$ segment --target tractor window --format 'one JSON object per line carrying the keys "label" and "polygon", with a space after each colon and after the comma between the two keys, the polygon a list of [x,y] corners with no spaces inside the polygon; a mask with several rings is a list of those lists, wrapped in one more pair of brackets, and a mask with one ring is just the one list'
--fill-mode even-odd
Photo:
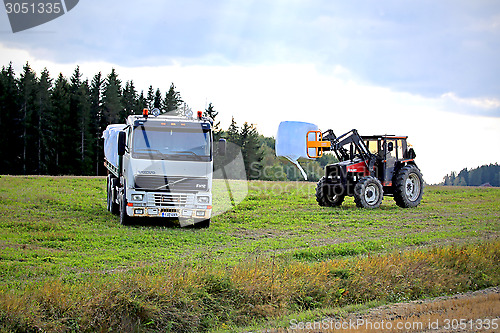
{"label": "tractor window", "polygon": [[386,143],[386,160],[395,159],[396,159],[396,144],[395,140],[387,140]]}
{"label": "tractor window", "polygon": [[369,151],[373,154],[378,154],[379,150],[378,144],[378,140],[370,140],[368,141],[367,142],[367,146]]}
{"label": "tractor window", "polygon": [[397,146],[396,150],[397,154],[397,159],[403,159],[403,141],[401,140],[397,140],[396,142]]}

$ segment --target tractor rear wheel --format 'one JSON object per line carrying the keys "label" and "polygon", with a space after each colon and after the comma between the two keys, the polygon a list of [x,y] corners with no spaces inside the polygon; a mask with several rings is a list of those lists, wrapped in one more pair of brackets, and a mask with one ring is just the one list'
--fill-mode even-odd
{"label": "tractor rear wheel", "polygon": [[326,183],[327,178],[323,176],[318,182],[316,188],[316,200],[320,206],[332,207],[339,206],[343,203],[346,194],[339,194],[331,193],[331,188]]}
{"label": "tractor rear wheel", "polygon": [[415,207],[419,205],[421,201],[423,193],[423,180],[422,175],[419,169],[414,165],[407,165],[399,170],[394,183],[394,199],[396,203],[399,207],[406,208],[411,208]]}
{"label": "tractor rear wheel", "polygon": [[357,207],[362,208],[374,209],[380,207],[383,199],[383,188],[380,182],[376,177],[368,176],[363,178],[355,185],[354,192],[354,200]]}

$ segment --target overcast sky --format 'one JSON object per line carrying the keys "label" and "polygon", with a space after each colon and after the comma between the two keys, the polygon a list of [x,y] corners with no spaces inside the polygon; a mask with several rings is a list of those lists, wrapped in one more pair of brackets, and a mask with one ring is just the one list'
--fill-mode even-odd
{"label": "overcast sky", "polygon": [[195,109],[202,109],[212,101],[226,127],[233,115],[238,122],[248,121],[255,124],[260,132],[268,136],[275,135],[280,120],[300,120],[319,124],[321,129],[331,128],[339,133],[356,127],[363,134],[391,133],[410,136],[427,182],[438,182],[449,171],[500,161],[500,9],[500,1],[402,1],[334,1],[308,0],[174,1],[156,0],[140,2],[127,0],[113,1],[81,0],[73,10],[48,23],[23,32],[12,34],[5,10],[0,10],[0,66],[12,61],[18,73],[27,60],[38,73],[46,66],[54,78],[60,71],[69,77],[78,63],[85,76],[91,77],[100,70],[106,75],[114,66],[123,81],[133,80],[140,91],[151,84],[165,92],[173,81],[186,102]]}

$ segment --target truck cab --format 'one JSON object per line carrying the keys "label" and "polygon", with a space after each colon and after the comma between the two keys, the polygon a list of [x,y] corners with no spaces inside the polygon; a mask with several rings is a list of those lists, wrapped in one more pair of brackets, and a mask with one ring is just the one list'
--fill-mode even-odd
{"label": "truck cab", "polygon": [[107,185],[107,193],[108,210],[119,215],[121,224],[129,224],[134,217],[149,217],[166,218],[178,220],[181,226],[193,225],[209,227],[212,209],[213,143],[212,123],[211,119],[203,117],[199,111],[196,118],[178,116],[160,115],[149,117],[146,109],[142,116],[129,116],[123,125],[109,125],[104,133],[105,143],[105,165],[108,170]]}

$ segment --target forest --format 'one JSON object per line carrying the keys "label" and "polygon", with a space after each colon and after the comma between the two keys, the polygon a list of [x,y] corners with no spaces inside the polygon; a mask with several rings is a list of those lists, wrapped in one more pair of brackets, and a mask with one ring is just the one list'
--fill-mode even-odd
{"label": "forest", "polygon": [[[0,153],[2,157],[0,164],[0,174],[23,175],[105,175],[102,132],[108,124],[124,122],[125,118],[132,114],[140,114],[143,108],[158,108],[165,112],[173,112],[180,114],[190,109],[173,83],[163,95],[160,88],[149,87],[146,92],[138,90],[132,80],[123,83],[114,68],[109,74],[96,73],[91,79],[85,78],[79,67],[75,68],[71,77],[67,78],[60,73],[56,78],[52,78],[47,67],[38,74],[26,62],[20,75],[15,74],[12,62],[2,67],[0,75]],[[215,139],[224,138],[240,146],[248,179],[273,180],[302,180],[300,173],[292,164],[275,156],[274,149],[274,138],[260,135],[255,125],[245,122],[240,126],[233,120],[226,130],[220,128],[220,124],[217,120],[218,113],[210,102],[203,113],[214,120]],[[306,161],[302,163],[311,181],[316,181],[322,176],[322,167],[335,159],[332,155],[325,154],[322,158],[315,161]]]}
{"label": "forest", "polygon": [[452,172],[448,175],[445,176],[442,184],[450,186],[489,186],[500,187],[500,166],[496,163],[494,164],[484,165],[480,167],[468,170],[467,168],[462,169],[459,173]]}

